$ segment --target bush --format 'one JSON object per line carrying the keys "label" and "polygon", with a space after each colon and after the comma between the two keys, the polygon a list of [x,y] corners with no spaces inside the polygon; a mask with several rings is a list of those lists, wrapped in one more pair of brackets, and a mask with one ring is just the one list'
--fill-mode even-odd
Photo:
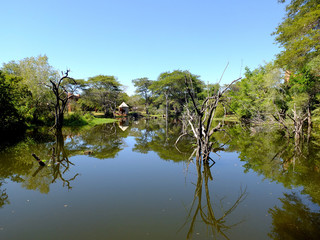
{"label": "bush", "polygon": [[64,121],[64,125],[67,126],[80,126],[87,125],[88,123],[87,119],[78,112],[76,112],[72,114],[68,114],[65,118]]}

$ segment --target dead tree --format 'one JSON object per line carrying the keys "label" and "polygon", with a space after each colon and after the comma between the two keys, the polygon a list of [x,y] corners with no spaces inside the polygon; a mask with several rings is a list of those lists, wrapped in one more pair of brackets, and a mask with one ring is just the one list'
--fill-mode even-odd
{"label": "dead tree", "polygon": [[[185,83],[188,94],[191,100],[191,106],[192,107],[188,106],[188,101],[185,107],[185,113],[183,117],[185,121],[187,121],[192,131],[193,136],[196,140],[197,144],[197,150],[193,152],[196,153],[196,157],[197,161],[203,160],[205,162],[209,162],[209,160],[212,160],[209,155],[212,150],[213,142],[210,141],[211,136],[222,128],[224,123],[220,121],[217,126],[213,127],[213,122],[216,109],[224,93],[229,89],[231,85],[240,80],[242,78],[239,78],[233,81],[223,89],[220,88],[219,91],[211,96],[209,96],[204,100],[202,104],[199,103],[194,93],[192,85],[192,81],[189,76],[185,76]],[[177,139],[176,144],[184,136],[189,133],[185,132]]]}
{"label": "dead tree", "polygon": [[283,116],[284,115],[277,112],[278,116],[274,115],[273,116],[274,119],[286,130],[287,136],[288,138],[292,137],[296,140],[294,141],[299,142],[303,136],[303,127],[306,121],[308,120],[308,138],[309,140],[311,129],[311,116],[309,108],[308,109],[306,113],[302,113],[302,112],[297,110],[295,103],[294,106],[291,110],[293,114],[293,116],[289,115],[291,114],[286,114],[286,115],[292,122],[293,123],[289,125],[285,120]]}
{"label": "dead tree", "polygon": [[70,70],[67,70],[60,79],[56,82],[52,80],[50,80],[52,90],[55,96],[55,101],[54,105],[55,111],[55,122],[54,126],[57,130],[61,130],[63,125],[64,116],[64,112],[66,108],[68,102],[70,98],[74,96],[72,90],[71,92],[66,89],[65,84],[66,81],[70,82],[76,85],[76,83],[74,79],[68,76]]}

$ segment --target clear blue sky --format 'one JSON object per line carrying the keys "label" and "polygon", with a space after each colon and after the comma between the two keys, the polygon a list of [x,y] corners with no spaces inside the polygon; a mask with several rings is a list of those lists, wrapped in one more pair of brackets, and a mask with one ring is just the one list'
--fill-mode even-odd
{"label": "clear blue sky", "polygon": [[116,76],[122,84],[128,86],[127,93],[132,94],[134,90],[131,80],[136,78],[145,77],[154,80],[163,72],[179,69],[188,70],[194,74],[200,75],[203,81],[214,83],[219,79],[228,61],[229,66],[222,82],[227,83],[239,77],[241,67],[248,66],[253,69],[266,61],[271,61],[280,50],[274,43],[274,37],[270,35],[281,21],[285,13],[283,4],[278,4],[276,0],[157,0],[95,0],[79,1],[57,0],[52,1],[16,0],[10,0],[1,2],[0,27],[1,25],[0,63],[46,54],[48,56],[50,65],[60,70],[72,69],[70,76],[84,79],[101,74]]}

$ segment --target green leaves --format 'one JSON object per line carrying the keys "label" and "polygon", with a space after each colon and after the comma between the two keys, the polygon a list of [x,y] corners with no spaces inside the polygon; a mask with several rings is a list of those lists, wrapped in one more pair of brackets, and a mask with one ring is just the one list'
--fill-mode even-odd
{"label": "green leaves", "polygon": [[[320,4],[318,0],[293,0],[286,6],[287,15],[283,22],[279,25],[273,35],[277,35],[275,40],[285,49],[279,54],[278,53],[276,62],[280,66],[293,71],[301,70],[306,64],[319,55],[320,47]],[[285,2],[284,0],[280,2]]]}

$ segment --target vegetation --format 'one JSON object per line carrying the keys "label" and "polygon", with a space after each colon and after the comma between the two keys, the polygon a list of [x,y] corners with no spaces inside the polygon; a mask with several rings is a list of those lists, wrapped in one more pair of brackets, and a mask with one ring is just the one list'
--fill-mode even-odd
{"label": "vegetation", "polygon": [[[198,75],[182,70],[169,71],[161,73],[157,79],[139,78],[132,80],[136,90],[136,95],[130,97],[124,92],[124,88],[115,76],[105,75],[97,75],[86,80],[74,79],[68,76],[69,70],[60,76],[57,70],[49,65],[47,55],[40,56],[4,63],[0,73],[1,111],[0,128],[2,132],[22,129],[29,125],[54,125],[59,129],[64,125],[83,125],[89,119],[82,119],[81,115],[91,111],[102,112],[105,117],[114,117],[118,111],[117,107],[123,102],[127,103],[131,109],[139,112],[135,115],[150,115],[183,118],[192,104],[192,95],[198,102],[199,106],[205,102],[207,97],[217,95],[222,86],[218,84],[205,84]],[[225,115],[235,116],[240,120],[247,123],[277,123],[286,133],[287,137],[294,137],[299,140],[303,135],[304,126],[308,126],[308,137],[310,134],[313,120],[320,119],[320,104],[320,61],[319,50],[320,24],[320,5],[318,1],[312,0],[305,1],[293,0],[288,3],[286,8],[287,14],[283,21],[276,29],[274,33],[276,42],[284,49],[279,53],[274,61],[252,70],[246,68],[245,77],[227,90],[216,105],[213,118],[225,119]],[[66,112],[71,109],[81,114],[72,116],[63,123]],[[190,94],[185,82],[186,76],[190,80],[189,84]],[[80,93],[80,97],[75,98],[75,93]],[[286,0],[280,0],[284,4]]]}

